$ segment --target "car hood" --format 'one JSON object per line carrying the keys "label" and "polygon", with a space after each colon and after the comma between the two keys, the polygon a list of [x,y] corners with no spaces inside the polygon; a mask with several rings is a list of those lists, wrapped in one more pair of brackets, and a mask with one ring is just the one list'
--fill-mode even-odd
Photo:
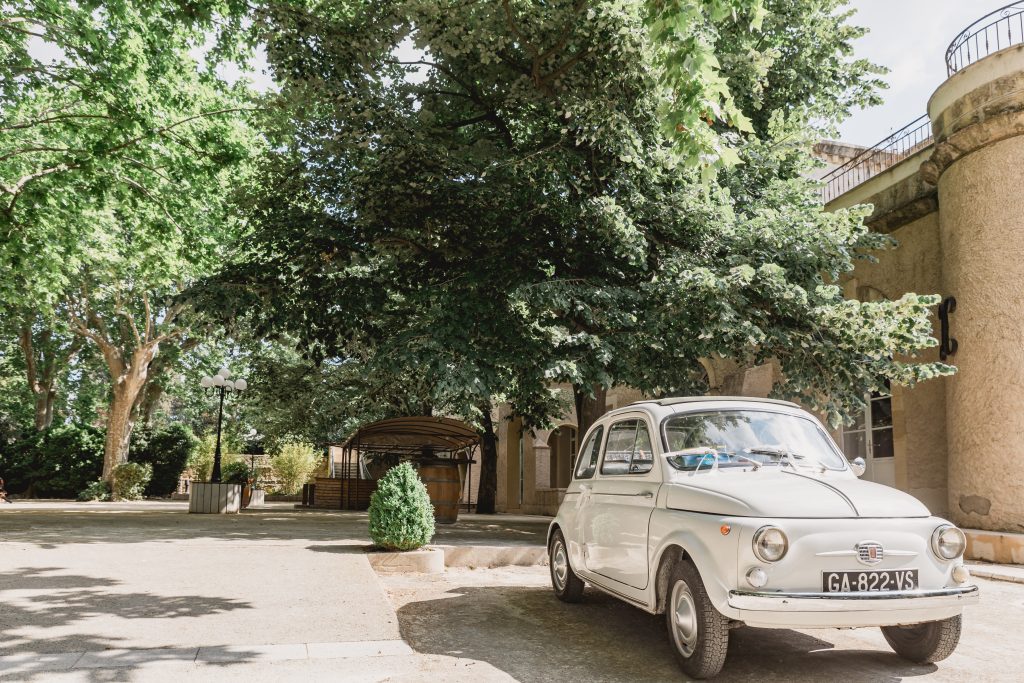
{"label": "car hood", "polygon": [[666,504],[667,508],[724,515],[797,518],[900,517],[928,517],[930,512],[922,503],[910,495],[890,487],[858,479],[846,472],[806,473],[787,469],[763,468],[759,470],[708,471],[693,473],[674,473],[671,481],[666,484]]}

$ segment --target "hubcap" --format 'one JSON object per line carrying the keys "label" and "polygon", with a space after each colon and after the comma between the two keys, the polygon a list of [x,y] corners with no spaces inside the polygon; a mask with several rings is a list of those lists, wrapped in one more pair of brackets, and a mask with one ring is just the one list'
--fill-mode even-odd
{"label": "hubcap", "polygon": [[568,571],[568,562],[563,542],[559,541],[554,544],[551,561],[552,573],[556,587],[559,591],[565,588]]}
{"label": "hubcap", "polygon": [[696,610],[693,598],[689,588],[685,582],[679,580],[672,589],[672,600],[673,634],[677,647],[683,656],[692,656],[697,639],[698,628]]}

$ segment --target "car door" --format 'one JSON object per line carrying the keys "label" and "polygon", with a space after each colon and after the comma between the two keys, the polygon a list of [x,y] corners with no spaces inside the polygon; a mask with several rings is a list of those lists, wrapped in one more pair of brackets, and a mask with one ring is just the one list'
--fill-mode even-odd
{"label": "car door", "polygon": [[590,486],[590,490],[580,505],[579,520],[583,542],[584,565],[587,570],[638,589],[646,588],[648,580],[648,526],[657,496],[659,472],[654,467],[653,431],[643,415],[627,415],[610,424],[599,469]]}
{"label": "car door", "polygon": [[579,453],[573,473],[573,478],[566,490],[565,498],[559,512],[563,527],[562,531],[567,543],[570,561],[575,568],[585,568],[580,511],[583,506],[589,502],[592,490],[592,481],[597,471],[605,427],[599,424],[592,428],[584,441]]}

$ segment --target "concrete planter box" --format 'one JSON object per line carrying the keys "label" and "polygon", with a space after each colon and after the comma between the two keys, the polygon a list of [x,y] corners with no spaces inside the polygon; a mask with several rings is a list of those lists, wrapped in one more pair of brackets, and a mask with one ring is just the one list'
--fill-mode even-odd
{"label": "concrete planter box", "polygon": [[237,484],[193,482],[190,489],[189,508],[189,513],[215,514],[236,513],[240,511],[242,496],[242,486]]}
{"label": "concrete planter box", "polygon": [[248,503],[244,508],[263,507],[265,504],[265,490],[261,489],[252,489]]}

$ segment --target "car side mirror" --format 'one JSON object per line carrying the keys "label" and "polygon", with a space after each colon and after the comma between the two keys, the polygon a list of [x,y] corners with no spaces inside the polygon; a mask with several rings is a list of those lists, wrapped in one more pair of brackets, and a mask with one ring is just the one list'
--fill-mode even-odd
{"label": "car side mirror", "polygon": [[864,473],[866,469],[866,463],[863,457],[856,457],[849,463],[850,467],[853,472],[857,477],[861,477]]}

